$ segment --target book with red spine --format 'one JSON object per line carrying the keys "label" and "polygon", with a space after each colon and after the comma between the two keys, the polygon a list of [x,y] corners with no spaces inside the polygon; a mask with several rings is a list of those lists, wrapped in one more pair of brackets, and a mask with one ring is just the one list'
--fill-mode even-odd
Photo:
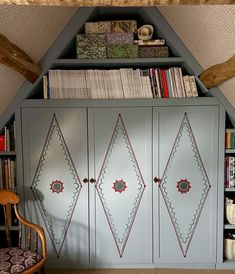
{"label": "book with red spine", "polygon": [[5,135],[0,135],[0,151],[6,151],[5,144]]}
{"label": "book with red spine", "polygon": [[166,70],[164,69],[162,69],[161,72],[163,87],[163,94],[164,96],[162,97],[166,98],[169,98],[169,92],[167,82],[166,74]]}

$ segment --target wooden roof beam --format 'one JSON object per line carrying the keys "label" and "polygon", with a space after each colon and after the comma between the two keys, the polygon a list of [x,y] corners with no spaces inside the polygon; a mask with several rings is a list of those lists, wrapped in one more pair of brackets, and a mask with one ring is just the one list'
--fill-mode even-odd
{"label": "wooden roof beam", "polygon": [[199,77],[200,79],[203,83],[208,89],[212,88],[235,76],[235,55],[233,55],[230,59],[225,62],[220,64],[214,65],[202,72]]}
{"label": "wooden roof beam", "polygon": [[41,70],[27,54],[17,46],[10,42],[4,35],[0,34],[0,62],[4,65],[8,66],[13,69],[22,74],[26,79],[32,83],[34,83],[40,74],[41,74]]}
{"label": "wooden roof beam", "polygon": [[0,4],[19,5],[34,5],[57,6],[77,6],[84,7],[107,6],[126,7],[137,6],[157,6],[162,5],[160,6],[183,5],[224,5],[235,4],[235,0],[0,0]]}

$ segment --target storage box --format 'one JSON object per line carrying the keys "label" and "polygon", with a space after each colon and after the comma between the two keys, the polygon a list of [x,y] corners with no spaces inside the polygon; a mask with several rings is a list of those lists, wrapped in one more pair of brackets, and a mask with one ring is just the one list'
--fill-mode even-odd
{"label": "storage box", "polygon": [[169,48],[166,46],[140,46],[139,49],[139,57],[142,58],[150,58],[169,57]]}
{"label": "storage box", "polygon": [[107,45],[107,57],[110,58],[138,58],[138,45]]}
{"label": "storage box", "polygon": [[77,34],[76,38],[77,40],[77,48],[80,47],[105,47],[106,45],[106,34],[94,33],[90,34]]}
{"label": "storage box", "polygon": [[118,32],[133,33],[137,33],[137,22],[134,20],[121,20],[117,21],[111,21],[111,32]]}
{"label": "storage box", "polygon": [[77,50],[77,58],[80,59],[102,59],[106,58],[106,47],[96,47],[92,46],[94,47],[78,47]]}
{"label": "storage box", "polygon": [[85,32],[86,34],[93,33],[110,33],[111,31],[111,22],[109,21],[105,22],[107,21],[102,21],[98,22],[89,22],[85,23]]}
{"label": "storage box", "polygon": [[107,45],[118,45],[133,44],[134,33],[107,33]]}

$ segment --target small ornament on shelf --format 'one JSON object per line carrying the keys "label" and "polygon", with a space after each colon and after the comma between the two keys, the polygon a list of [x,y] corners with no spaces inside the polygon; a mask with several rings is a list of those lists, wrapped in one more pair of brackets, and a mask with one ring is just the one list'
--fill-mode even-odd
{"label": "small ornament on shelf", "polygon": [[138,36],[139,40],[146,41],[151,40],[153,36],[154,29],[153,26],[149,25],[144,25],[138,29]]}

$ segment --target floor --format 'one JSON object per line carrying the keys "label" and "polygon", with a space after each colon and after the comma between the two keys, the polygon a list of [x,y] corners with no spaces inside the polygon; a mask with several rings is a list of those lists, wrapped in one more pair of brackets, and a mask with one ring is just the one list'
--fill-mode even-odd
{"label": "floor", "polygon": [[47,269],[46,274],[235,274],[235,270],[201,270],[195,269],[197,270],[185,269],[81,269],[79,270],[48,270]]}

